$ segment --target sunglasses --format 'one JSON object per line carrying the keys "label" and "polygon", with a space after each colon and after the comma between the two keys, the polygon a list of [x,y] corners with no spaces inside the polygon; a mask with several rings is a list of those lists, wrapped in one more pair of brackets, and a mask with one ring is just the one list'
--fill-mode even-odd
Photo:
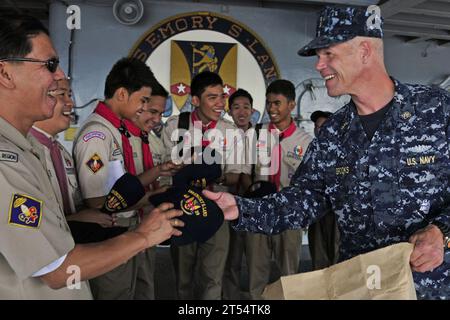
{"label": "sunglasses", "polygon": [[54,73],[55,73],[58,67],[59,63],[59,59],[57,58],[51,58],[47,60],[41,60],[29,58],[15,57],[12,57],[8,58],[0,58],[0,62],[5,61],[29,62],[40,63],[44,65],[45,65],[49,72]]}

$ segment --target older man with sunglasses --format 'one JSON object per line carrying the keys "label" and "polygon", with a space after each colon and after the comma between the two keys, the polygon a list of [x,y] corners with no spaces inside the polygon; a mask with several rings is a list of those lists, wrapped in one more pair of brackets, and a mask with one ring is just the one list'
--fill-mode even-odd
{"label": "older man with sunglasses", "polygon": [[75,245],[64,216],[62,203],[58,202],[46,169],[46,161],[43,148],[28,132],[35,122],[52,117],[56,102],[53,92],[57,89],[57,81],[65,77],[58,65],[57,54],[48,35],[48,31],[37,19],[27,16],[11,14],[0,16],[0,182],[0,252],[0,299],[88,299],[92,297],[89,289],[84,281],[102,274],[122,264],[139,252],[181,233],[171,226],[176,224],[181,227],[182,222],[174,219],[182,213],[178,210],[171,210],[172,205],[163,204],[146,217],[137,229],[100,243],[85,245]]}

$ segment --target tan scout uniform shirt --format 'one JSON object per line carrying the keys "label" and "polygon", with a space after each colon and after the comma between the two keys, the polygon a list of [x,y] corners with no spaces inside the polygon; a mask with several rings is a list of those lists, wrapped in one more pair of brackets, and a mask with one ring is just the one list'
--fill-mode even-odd
{"label": "tan scout uniform shirt", "polygon": [[[221,137],[213,137],[217,139],[214,143],[218,148],[225,155],[221,165],[223,174],[230,173],[237,173],[235,174],[245,173],[249,174],[251,171],[251,165],[244,165],[245,161],[245,149],[244,140],[242,135],[236,135],[236,139],[232,138],[230,142],[230,134],[227,139],[227,130],[237,130],[234,132],[238,133],[237,128],[232,122],[224,119],[219,119],[215,128],[220,132]],[[171,135],[178,127],[178,120],[179,116],[172,116],[167,121],[162,133],[162,140],[166,149],[166,156],[170,158],[173,147],[177,145],[178,140],[174,141],[171,140]],[[191,145],[201,146],[202,135],[201,128],[197,129],[196,136],[194,136],[194,126],[191,119],[189,121],[189,127],[190,139],[184,139],[182,143],[187,144],[192,142],[188,140],[195,139],[195,142]],[[214,190],[217,190],[217,186],[215,186]]]}
{"label": "tan scout uniform shirt", "polygon": [[[82,207],[82,200],[80,190],[79,188],[73,159],[71,155],[64,147],[60,142],[56,140],[57,145],[61,153],[64,164],[68,188],[70,205],[71,213],[76,213],[78,208]],[[51,157],[50,150],[46,146],[42,145],[43,149],[45,153],[45,157],[48,174],[54,191],[58,198],[59,203],[63,203],[61,192],[58,181],[57,177]],[[53,137],[44,131],[36,127],[32,127],[36,130],[47,136],[47,137],[55,141],[56,137]]]}
{"label": "tan scout uniform shirt", "polygon": [[0,213],[0,299],[92,299],[91,293],[85,282],[81,282],[81,288],[72,290],[65,288],[54,290],[50,288],[40,279],[32,276],[36,272],[67,254],[74,248],[74,243],[62,209],[58,202],[47,174],[44,153],[40,144],[30,135],[26,138],[16,129],[0,117],[0,182],[0,205],[2,209]]}
{"label": "tan scout uniform shirt", "polygon": [[[306,131],[301,128],[297,127],[293,134],[281,141],[280,182],[280,189],[289,186],[291,179],[302,160],[308,146],[313,139]],[[261,129],[256,147],[257,154],[264,153],[270,160],[273,144],[272,147],[266,138],[268,136],[262,133],[263,130],[268,130],[268,124],[264,124]],[[269,181],[269,176],[261,173],[262,166],[259,158],[257,158],[257,163],[255,171],[255,181],[260,180]],[[267,165],[263,167],[267,170]]]}
{"label": "tan scout uniform shirt", "polygon": [[[154,166],[158,165],[162,163],[164,159],[165,149],[163,144],[160,138],[151,133],[148,134],[149,144],[150,150],[152,154],[152,158]],[[138,175],[144,172],[143,158],[142,147],[142,142],[141,138],[132,135],[129,139],[133,152],[133,158],[135,163],[136,173]]]}
{"label": "tan scout uniform shirt", "polygon": [[[166,154],[166,150],[162,141],[161,138],[157,137],[154,133],[150,132],[148,136],[150,149],[152,153],[153,162],[155,166],[159,165],[168,160],[167,158],[169,158]],[[171,183],[171,178],[162,176],[157,179],[159,187],[172,184]]]}
{"label": "tan scout uniform shirt", "polygon": [[133,152],[133,158],[135,166],[136,174],[137,175],[138,175],[144,172],[143,158],[142,147],[142,142],[141,138],[133,135],[130,136],[129,139]]}
{"label": "tan scout uniform shirt", "polygon": [[164,162],[165,161],[165,157],[166,151],[162,140],[153,133],[151,131],[148,136],[150,149],[152,153],[153,162],[155,166],[160,164]]}
{"label": "tan scout uniform shirt", "polygon": [[125,172],[124,161],[122,150],[122,142],[120,132],[108,121],[99,115],[94,113],[88,117],[84,124],[80,129],[74,141],[73,155],[76,165],[81,192],[84,199],[106,196],[109,193],[111,185],[108,189],[108,178],[112,173],[109,165],[111,161],[119,161],[124,172]]}

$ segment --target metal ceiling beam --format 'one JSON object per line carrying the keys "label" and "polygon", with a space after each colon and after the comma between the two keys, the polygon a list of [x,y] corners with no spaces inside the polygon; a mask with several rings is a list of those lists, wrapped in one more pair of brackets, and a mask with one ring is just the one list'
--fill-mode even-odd
{"label": "metal ceiling beam", "polygon": [[450,0],[448,2],[436,1],[427,1],[421,4],[420,4],[413,8],[412,7],[405,10],[403,11],[406,13],[418,14],[425,15],[433,16],[450,18]]}
{"label": "metal ceiling beam", "polygon": [[422,37],[412,38],[412,39],[405,42],[409,43],[418,43],[430,40],[431,39],[433,38],[429,37],[424,37],[426,36]]}
{"label": "metal ceiling beam", "polygon": [[448,11],[444,10],[440,11],[431,10],[414,8],[410,8],[403,11],[405,13],[420,15],[432,16],[437,17],[450,18],[450,8]]}
{"label": "metal ceiling beam", "polygon": [[412,37],[426,37],[439,40],[443,40],[450,41],[450,33],[444,30],[440,30],[425,28],[412,27],[408,27],[397,25],[385,24],[383,29],[386,34],[397,35],[402,35]]}
{"label": "metal ceiling beam", "polygon": [[385,19],[385,23],[393,24],[398,25],[413,26],[429,28],[434,29],[443,29],[450,30],[450,19],[446,18],[428,16],[418,15],[405,13],[401,13],[395,15],[388,19]]}
{"label": "metal ceiling beam", "polygon": [[405,9],[413,7],[426,1],[427,0],[390,0],[380,5],[381,12],[382,18],[386,19],[392,16],[405,10]]}

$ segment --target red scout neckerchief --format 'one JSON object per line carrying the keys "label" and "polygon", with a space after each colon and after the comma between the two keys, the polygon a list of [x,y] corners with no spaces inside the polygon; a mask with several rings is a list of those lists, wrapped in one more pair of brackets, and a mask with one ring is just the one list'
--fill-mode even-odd
{"label": "red scout neckerchief", "polygon": [[[144,131],[139,128],[133,123],[127,119],[125,119],[124,122],[129,131],[132,135],[140,138],[141,140],[142,154],[143,158],[143,162],[144,172],[154,167],[154,164],[152,154],[149,145],[148,133]],[[139,221],[142,221],[144,213],[143,207],[138,210]],[[153,190],[158,189],[159,185],[158,181],[155,180],[152,184]],[[146,191],[149,191],[149,186],[144,186]]]}
{"label": "red scout neckerchief", "polygon": [[[203,134],[208,130],[213,129],[216,127],[217,123],[217,121],[210,121],[208,124],[204,125],[202,121],[200,119],[198,115],[198,111],[196,110],[195,110],[191,113],[191,117],[192,123],[193,125],[196,121],[200,121],[202,124],[202,134]],[[207,147],[210,143],[210,141],[208,140],[204,140],[202,135],[202,147]]]}
{"label": "red scout neckerchief", "polygon": [[[135,125],[135,124],[128,120],[124,120],[125,124],[129,131],[133,136],[140,137],[141,141],[142,152],[143,158],[143,163],[144,171],[146,171],[154,167],[153,157],[150,148],[149,144],[148,133],[142,130]],[[152,183],[153,189],[158,188],[158,184],[156,180]],[[147,191],[148,191],[148,186],[145,186]]]}
{"label": "red scout neckerchief", "polygon": [[295,122],[291,120],[291,124],[284,131],[280,132],[272,122],[270,122],[268,128],[270,133],[273,129],[279,137],[279,143],[274,146],[271,153],[271,168],[274,168],[274,165],[276,165],[277,171],[276,173],[269,176],[269,180],[276,185],[278,191],[280,189],[281,167],[281,141],[286,138],[290,137],[295,131],[297,127],[296,128]]}
{"label": "red scout neckerchief", "polygon": [[130,134],[124,122],[103,102],[99,102],[94,112],[98,114],[111,123],[114,127],[118,129],[121,134],[122,142],[122,146],[124,157],[125,167],[127,171],[131,174],[136,175],[136,171],[134,162],[133,158],[133,154],[131,145],[129,141]]}
{"label": "red scout neckerchief", "polygon": [[[204,148],[208,146],[211,142],[208,140],[204,140],[203,134],[207,131],[216,127],[218,121],[213,121],[215,120],[210,121],[209,123],[205,125],[201,120],[198,115],[198,112],[196,108],[191,114],[192,125],[193,123],[197,121],[200,121],[202,125],[202,147]],[[208,190],[213,191],[212,183],[205,188]]]}

